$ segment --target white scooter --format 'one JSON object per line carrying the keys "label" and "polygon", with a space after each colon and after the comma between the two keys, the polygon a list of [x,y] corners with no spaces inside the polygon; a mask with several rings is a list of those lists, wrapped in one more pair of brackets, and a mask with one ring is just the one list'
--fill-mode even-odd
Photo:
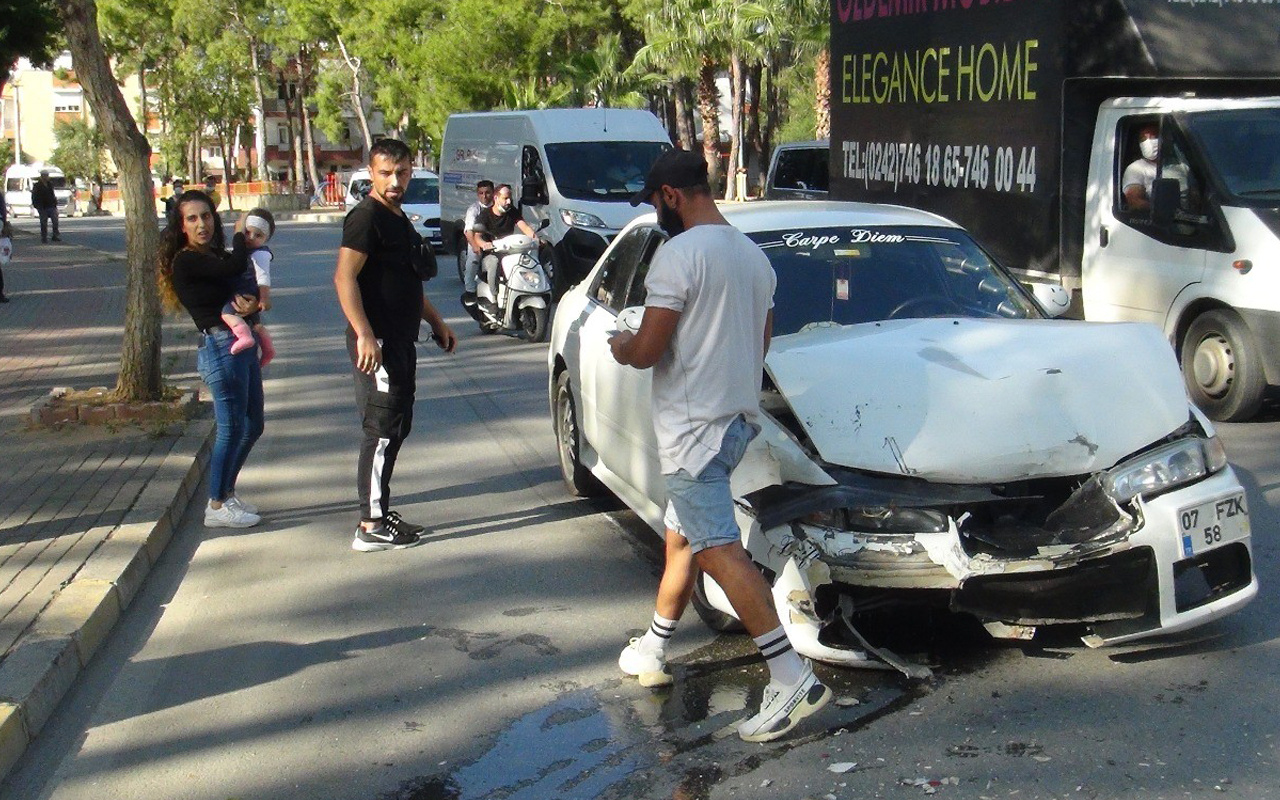
{"label": "white scooter", "polygon": [[498,258],[498,297],[493,297],[485,275],[479,276],[476,293],[477,299],[475,316],[483,332],[521,332],[529,342],[543,342],[547,336],[552,287],[548,276],[538,257],[539,240],[521,233],[515,233],[493,241],[493,252]]}

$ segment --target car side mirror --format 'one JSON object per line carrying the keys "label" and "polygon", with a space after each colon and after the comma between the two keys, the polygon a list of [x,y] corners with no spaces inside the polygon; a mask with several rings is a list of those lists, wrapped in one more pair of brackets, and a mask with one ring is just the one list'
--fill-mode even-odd
{"label": "car side mirror", "polygon": [[618,315],[615,324],[618,331],[626,331],[634,334],[639,330],[645,310],[643,306],[632,306],[623,309]]}
{"label": "car side mirror", "polygon": [[551,223],[550,218],[545,218],[541,220],[541,221],[536,230],[541,231],[548,227]]}
{"label": "car side mirror", "polygon": [[1180,200],[1181,188],[1178,180],[1174,178],[1160,178],[1153,181],[1151,193],[1152,219],[1155,224],[1163,226],[1172,224]]}
{"label": "car side mirror", "polygon": [[1060,284],[1052,283],[1034,283],[1027,286],[1040,305],[1050,316],[1055,318],[1063,315],[1068,310],[1071,300],[1069,292]]}

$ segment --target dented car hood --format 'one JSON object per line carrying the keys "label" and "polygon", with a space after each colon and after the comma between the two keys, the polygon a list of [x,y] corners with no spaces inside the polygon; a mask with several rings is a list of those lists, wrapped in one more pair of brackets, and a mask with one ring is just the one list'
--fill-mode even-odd
{"label": "dented car hood", "polygon": [[887,321],[860,325],[815,327],[773,340],[766,368],[824,461],[845,467],[959,483],[987,483],[1092,473],[1106,468],[1187,423],[1190,410],[1174,353],[1157,327],[1139,323],[1087,323],[1063,320],[1001,320],[932,318]]}

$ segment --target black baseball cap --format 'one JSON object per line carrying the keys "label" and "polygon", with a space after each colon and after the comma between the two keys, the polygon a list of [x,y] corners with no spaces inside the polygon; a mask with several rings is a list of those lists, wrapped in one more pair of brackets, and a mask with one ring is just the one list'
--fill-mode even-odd
{"label": "black baseball cap", "polygon": [[630,205],[634,207],[646,202],[663,185],[681,189],[708,184],[708,168],[705,160],[700,154],[680,149],[673,149],[664,152],[656,159],[649,171],[643,188],[633,195],[630,200]]}

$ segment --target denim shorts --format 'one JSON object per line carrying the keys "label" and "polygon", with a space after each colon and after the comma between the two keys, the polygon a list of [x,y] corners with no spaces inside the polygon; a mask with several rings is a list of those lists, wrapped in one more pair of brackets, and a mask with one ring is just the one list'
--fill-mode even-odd
{"label": "denim shorts", "polygon": [[741,535],[734,513],[734,502],[730,485],[730,475],[742,458],[750,442],[760,431],[760,427],[738,415],[730,424],[723,437],[719,452],[696,477],[683,469],[664,476],[668,497],[664,520],[667,529],[676,531],[686,539],[694,553],[740,541]]}

